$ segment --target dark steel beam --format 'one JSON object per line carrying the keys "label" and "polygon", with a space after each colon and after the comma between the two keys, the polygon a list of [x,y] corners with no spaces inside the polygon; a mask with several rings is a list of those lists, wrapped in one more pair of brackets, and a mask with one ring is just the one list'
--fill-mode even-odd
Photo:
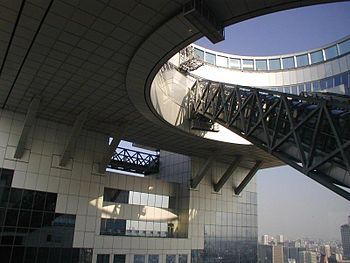
{"label": "dark steel beam", "polygon": [[208,171],[211,167],[215,159],[215,158],[214,154],[207,159],[205,163],[199,171],[195,177],[190,180],[190,187],[192,188],[196,188],[201,181],[207,173]]}
{"label": "dark steel beam", "polygon": [[231,176],[233,173],[238,167],[242,159],[242,156],[237,156],[233,162],[230,165],[220,179],[215,185],[214,183],[214,190],[215,192],[219,192],[224,185]]}
{"label": "dark steel beam", "polygon": [[261,166],[262,165],[262,161],[257,161],[255,164],[242,181],[237,187],[234,187],[234,191],[236,195],[239,195],[244,189],[248,184],[254,176]]}

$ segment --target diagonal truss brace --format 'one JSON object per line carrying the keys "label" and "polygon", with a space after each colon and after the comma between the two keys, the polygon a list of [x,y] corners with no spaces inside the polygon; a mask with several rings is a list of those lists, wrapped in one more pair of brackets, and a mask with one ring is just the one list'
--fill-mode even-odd
{"label": "diagonal truss brace", "polygon": [[66,165],[71,157],[77,139],[87,118],[88,114],[88,112],[86,111],[82,111],[78,116],[73,126],[68,140],[66,144],[62,155],[59,164],[61,166],[66,166]]}
{"label": "diagonal truss brace", "polygon": [[234,172],[238,167],[242,159],[243,159],[242,156],[237,156],[227,169],[220,179],[215,185],[214,183],[214,191],[218,193],[225,184]]}
{"label": "diagonal truss brace", "polygon": [[236,195],[239,195],[244,189],[248,184],[254,176],[261,166],[262,165],[262,161],[257,161],[255,164],[248,173],[242,181],[237,187],[234,187],[234,191]]}
{"label": "diagonal truss brace", "polygon": [[27,114],[24,123],[19,141],[18,142],[14,156],[14,158],[19,159],[23,156],[25,145],[30,131],[34,123],[40,104],[40,98],[38,97],[34,97],[31,102],[29,106]]}
{"label": "diagonal truss brace", "polygon": [[214,154],[207,159],[205,163],[195,177],[190,180],[190,187],[192,188],[196,188],[207,173],[210,168],[211,168],[213,163],[215,159],[215,158]]}

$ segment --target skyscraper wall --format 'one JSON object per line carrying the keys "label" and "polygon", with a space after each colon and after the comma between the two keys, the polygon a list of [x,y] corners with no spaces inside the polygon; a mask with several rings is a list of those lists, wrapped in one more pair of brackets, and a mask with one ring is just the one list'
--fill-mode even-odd
{"label": "skyscraper wall", "polygon": [[348,218],[349,221],[348,224],[345,224],[341,226],[341,235],[343,250],[344,259],[350,259],[350,215]]}

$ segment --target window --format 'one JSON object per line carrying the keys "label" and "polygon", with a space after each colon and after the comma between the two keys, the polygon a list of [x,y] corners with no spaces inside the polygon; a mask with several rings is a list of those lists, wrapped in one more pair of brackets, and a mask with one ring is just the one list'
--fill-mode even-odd
{"label": "window", "polygon": [[180,254],[179,257],[179,263],[187,263],[187,258],[189,257],[185,254]]}
{"label": "window", "polygon": [[197,48],[195,48],[194,51],[195,57],[199,59],[204,61],[204,51]]}
{"label": "window", "polygon": [[104,202],[124,203],[126,203],[127,204],[129,200],[129,191],[121,190],[120,189],[104,188],[104,199],[103,197]]}
{"label": "window", "polygon": [[259,70],[267,70],[267,61],[265,60],[256,60],[256,69]]}
{"label": "window", "polygon": [[144,263],[145,261],[145,255],[134,255],[134,263]]}
{"label": "window", "polygon": [[109,254],[99,254],[97,255],[97,259],[96,263],[109,263]]}
{"label": "window", "polygon": [[309,64],[308,61],[308,56],[309,55],[306,54],[302,55],[296,56],[297,67],[301,67],[306,66]]}
{"label": "window", "polygon": [[320,85],[318,81],[312,83],[313,87],[313,91],[318,91],[320,89]]}
{"label": "window", "polygon": [[240,69],[241,67],[241,61],[240,59],[230,58],[229,61],[229,67],[231,68]]}
{"label": "window", "polygon": [[306,83],[305,86],[305,90],[306,92],[310,92],[311,90],[311,83]]}
{"label": "window", "polygon": [[159,255],[149,255],[148,259],[148,263],[159,263]]}
{"label": "window", "polygon": [[101,221],[100,230],[100,234],[103,235],[115,235],[113,236],[121,235],[125,235],[126,231],[126,220],[118,219],[108,219],[102,218]]}
{"label": "window", "polygon": [[324,52],[325,50],[325,54],[326,60],[327,60],[337,57],[338,54],[336,45],[325,49]]}
{"label": "window", "polygon": [[175,263],[176,261],[176,255],[166,255],[166,263]]}
{"label": "window", "polygon": [[205,62],[210,63],[208,64],[216,65],[216,55],[211,53],[206,53],[205,60]]}
{"label": "window", "polygon": [[288,57],[286,58],[282,58],[283,68],[283,69],[287,69],[294,68],[295,64],[294,66],[294,58],[292,57]]}
{"label": "window", "polygon": [[216,64],[217,66],[224,67],[228,67],[228,59],[227,57],[221,56],[218,55],[216,59],[217,59]]}
{"label": "window", "polygon": [[119,254],[116,254],[115,256],[114,254],[113,263],[125,263],[126,261],[126,255]]}
{"label": "window", "polygon": [[280,70],[281,68],[281,64],[280,59],[270,59],[269,62],[269,69],[272,70]]}
{"label": "window", "polygon": [[338,44],[339,46],[340,55],[346,54],[346,53],[350,52],[350,39],[347,40]]}
{"label": "window", "polygon": [[254,65],[253,60],[244,59],[243,62],[243,69],[253,70],[254,69]]}
{"label": "window", "polygon": [[311,63],[313,64],[318,63],[323,61],[323,57],[322,50],[321,50],[314,52],[310,53],[311,59]]}

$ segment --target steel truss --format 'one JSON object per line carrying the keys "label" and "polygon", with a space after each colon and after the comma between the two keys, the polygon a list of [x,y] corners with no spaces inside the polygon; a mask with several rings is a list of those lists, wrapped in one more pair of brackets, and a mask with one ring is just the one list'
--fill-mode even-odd
{"label": "steel truss", "polygon": [[243,137],[314,180],[350,201],[350,193],[344,189],[350,187],[350,146],[350,109],[349,100],[342,97],[338,100],[336,95],[323,94],[308,96],[308,94],[296,95],[288,94],[262,89],[198,80],[192,91],[192,118],[195,119],[200,116],[204,116],[212,122],[217,122]]}
{"label": "steel truss", "polygon": [[118,147],[115,152],[111,159],[110,164],[109,162],[108,168],[119,170],[136,173],[140,173],[146,175],[157,173],[159,172],[159,154],[151,154],[143,152],[131,150],[129,149]]}

